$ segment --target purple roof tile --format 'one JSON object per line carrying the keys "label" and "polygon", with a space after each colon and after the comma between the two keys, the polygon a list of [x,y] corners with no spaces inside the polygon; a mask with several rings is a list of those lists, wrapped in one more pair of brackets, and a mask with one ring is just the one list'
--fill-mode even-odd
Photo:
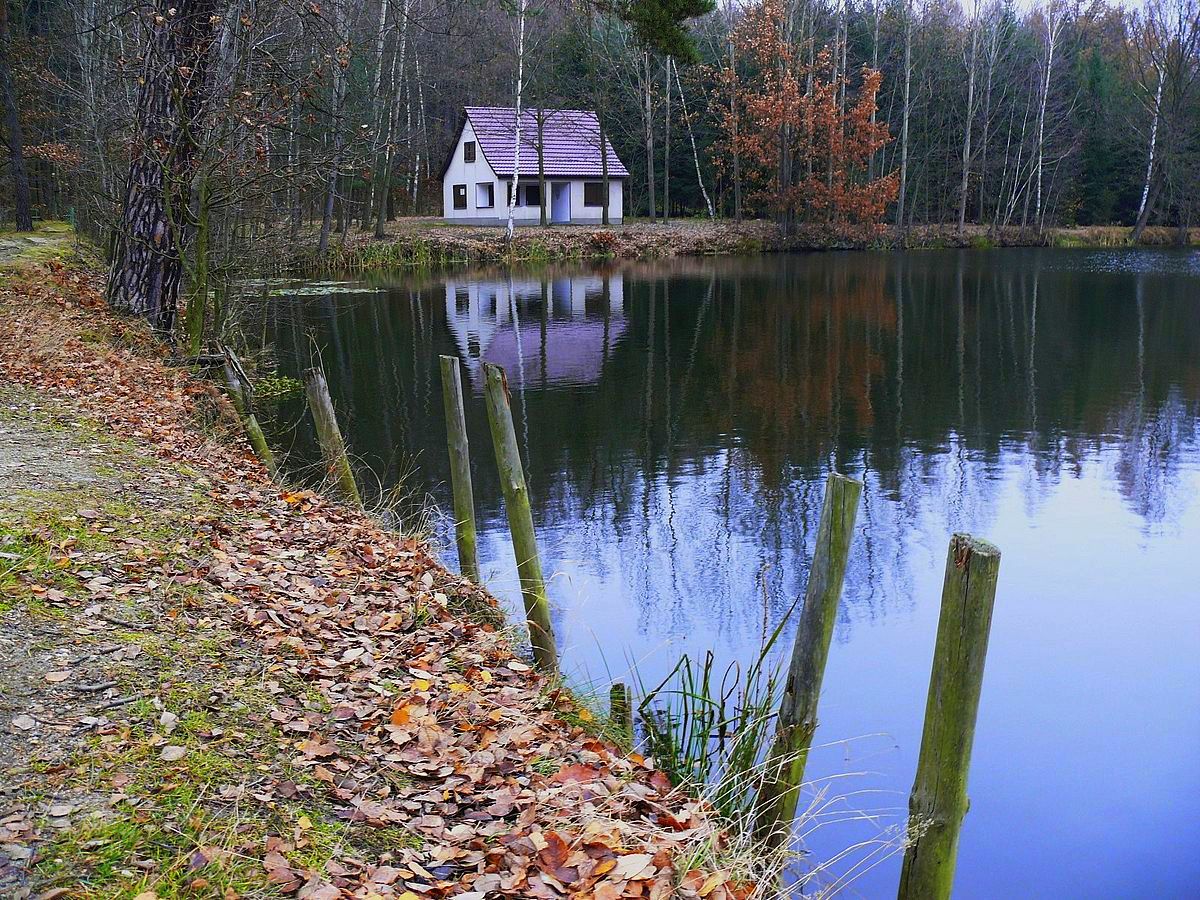
{"label": "purple roof tile", "polygon": [[[570,176],[601,177],[602,169],[598,121],[594,112],[581,110],[538,109],[523,109],[522,114],[520,176],[538,175],[538,114],[544,117],[544,167],[546,176],[559,177]],[[512,176],[515,145],[515,110],[507,107],[466,107],[465,111],[483,154],[497,175],[507,177]],[[629,173],[606,138],[609,176],[614,178],[627,177]]]}

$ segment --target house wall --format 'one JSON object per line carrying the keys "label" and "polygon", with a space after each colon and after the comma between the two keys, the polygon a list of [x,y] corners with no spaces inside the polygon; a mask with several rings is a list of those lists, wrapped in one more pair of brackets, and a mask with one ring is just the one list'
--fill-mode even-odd
{"label": "house wall", "polygon": [[[468,119],[443,179],[443,217],[446,221],[461,224],[504,225],[507,221],[507,179],[499,179],[477,145],[476,162],[464,163],[463,144],[476,139],[472,126]],[[583,205],[584,179],[547,178],[547,209],[549,215],[550,183],[570,181],[571,222],[583,224],[599,224],[602,218],[602,207],[588,208]],[[610,180],[610,222],[618,225],[623,219],[623,179],[614,178]],[[540,220],[540,209],[536,206],[531,207],[517,206],[514,212],[515,222],[522,225],[537,224]],[[494,207],[480,209],[476,204],[476,186],[481,183],[493,183]],[[453,203],[453,188],[454,184],[465,184],[467,188],[467,208],[455,210]]]}

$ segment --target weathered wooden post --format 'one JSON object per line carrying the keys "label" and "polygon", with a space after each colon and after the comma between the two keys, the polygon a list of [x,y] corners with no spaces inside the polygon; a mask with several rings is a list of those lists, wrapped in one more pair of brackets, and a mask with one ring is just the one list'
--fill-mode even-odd
{"label": "weathered wooden post", "polygon": [[229,351],[222,353],[224,376],[229,396],[240,419],[252,447],[272,479],[276,478],[278,474],[277,464],[263,432],[252,411],[250,402],[237,366]]}
{"label": "weathered wooden post", "polygon": [[968,807],[966,785],[999,569],[1000,551],[993,545],[965,534],[955,534],[950,541],[924,725],[915,782],[910,798],[907,843],[898,896],[903,900],[940,900],[951,896],[960,827]]}
{"label": "weathered wooden post", "polygon": [[835,473],[828,474],[816,545],[779,712],[774,740],[765,764],[764,778],[756,800],[756,837],[772,850],[787,842],[796,810],[808,754],[817,725],[817,708],[850,549],[863,482]]}
{"label": "weathered wooden post", "polygon": [[620,732],[627,743],[632,743],[633,732],[631,696],[629,686],[619,681],[612,684],[610,690],[610,719]]}
{"label": "weathered wooden post", "polygon": [[485,396],[490,428],[514,549],[535,662],[547,674],[558,674],[557,652],[550,617],[548,599],[538,552],[529,499],[512,418],[506,377],[502,367],[485,363]]}
{"label": "weathered wooden post", "polygon": [[362,501],[350,464],[324,374],[316,367],[305,370],[304,377],[307,397],[313,417],[327,470],[332,475],[345,498],[360,506]]}
{"label": "weathered wooden post", "polygon": [[466,427],[459,361],[456,356],[442,355],[440,360],[454,511],[456,540],[461,572],[477,584],[480,580],[477,550],[477,535],[473,500],[468,441]]}

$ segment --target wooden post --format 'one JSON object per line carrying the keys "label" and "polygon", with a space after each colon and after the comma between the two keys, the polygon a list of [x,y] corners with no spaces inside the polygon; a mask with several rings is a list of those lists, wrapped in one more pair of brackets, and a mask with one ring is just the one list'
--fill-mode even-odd
{"label": "wooden post", "polygon": [[313,417],[327,470],[332,475],[345,498],[360,506],[362,501],[350,464],[324,374],[319,368],[309,368],[304,374],[307,397]]}
{"label": "wooden post", "polygon": [[440,359],[448,448],[450,463],[457,550],[462,574],[479,584],[479,568],[477,552],[477,538],[469,455],[459,361],[456,356],[441,355]]}
{"label": "wooden post", "polygon": [[817,708],[853,534],[863,483],[836,473],[828,475],[814,554],[779,713],[775,737],[765,764],[764,779],[757,798],[755,828],[757,839],[773,850],[786,843],[795,815],[808,754],[817,725]]}
{"label": "wooden post", "polygon": [[898,896],[903,900],[940,900],[951,896],[960,827],[968,807],[966,785],[999,569],[1000,551],[993,545],[965,534],[955,534],[950,541],[918,766],[910,801],[907,842]]}
{"label": "wooden post", "polygon": [[617,681],[612,684],[610,690],[610,719],[620,732],[622,736],[628,743],[632,744],[633,733],[632,712],[632,707],[629,687],[625,683]]}
{"label": "wooden post", "polygon": [[514,549],[535,662],[544,672],[554,675],[558,670],[557,652],[549,612],[549,604],[538,553],[529,499],[512,418],[506,377],[502,367],[485,363],[485,396],[489,422]]}
{"label": "wooden post", "polygon": [[251,446],[273,480],[277,478],[278,472],[276,461],[268,445],[264,434],[253,413],[236,366],[227,353],[223,357],[223,371],[230,399],[241,420]]}

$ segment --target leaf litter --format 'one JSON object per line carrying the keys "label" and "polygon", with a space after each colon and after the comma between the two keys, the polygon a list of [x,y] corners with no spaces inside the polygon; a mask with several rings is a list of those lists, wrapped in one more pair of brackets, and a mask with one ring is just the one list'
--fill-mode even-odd
{"label": "leaf litter", "polygon": [[[56,265],[9,284],[0,303],[0,375],[61,401],[167,464],[195,471],[206,496],[164,566],[165,548],[145,541],[119,543],[118,558],[82,583],[84,600],[157,597],[165,583],[191,591],[189,615],[222,622],[245,638],[262,667],[262,683],[271,698],[270,721],[284,737],[283,764],[254,753],[246,762],[253,788],[230,787],[241,798],[273,808],[317,795],[349,829],[401,829],[414,838],[374,855],[336,850],[317,866],[302,851],[314,822],[300,815],[292,832],[268,835],[259,847],[264,881],[280,892],[309,900],[351,897],[717,898],[749,898],[756,886],[732,883],[723,872],[679,870],[694,847],[723,840],[702,802],[676,791],[652,761],[622,750],[567,720],[578,708],[569,695],[535,674],[484,616],[464,615],[463,609],[496,609],[485,590],[441,568],[423,544],[383,530],[366,516],[309,491],[281,489],[271,483],[235,433],[228,404],[211,385],[164,363],[153,344],[131,339],[97,346],[78,337],[98,320],[115,335],[137,329],[104,310],[99,277]],[[167,742],[180,723],[180,712],[163,710],[156,723],[157,759],[187,766],[186,741]],[[44,682],[54,689],[87,689],[70,667],[44,672]],[[116,531],[94,500],[76,515],[90,529]],[[7,831],[28,840],[35,827],[28,816],[0,820],[0,840]],[[228,851],[197,846],[191,863],[198,871],[221,862]],[[114,642],[106,658],[138,664],[139,643]],[[49,324],[65,339],[39,343],[22,338]],[[11,718],[13,732],[29,732],[38,722],[24,713]],[[204,417],[225,425],[218,439],[195,424]],[[214,727],[203,738],[214,746],[230,737]],[[118,789],[133,776],[118,774],[110,783]]]}

